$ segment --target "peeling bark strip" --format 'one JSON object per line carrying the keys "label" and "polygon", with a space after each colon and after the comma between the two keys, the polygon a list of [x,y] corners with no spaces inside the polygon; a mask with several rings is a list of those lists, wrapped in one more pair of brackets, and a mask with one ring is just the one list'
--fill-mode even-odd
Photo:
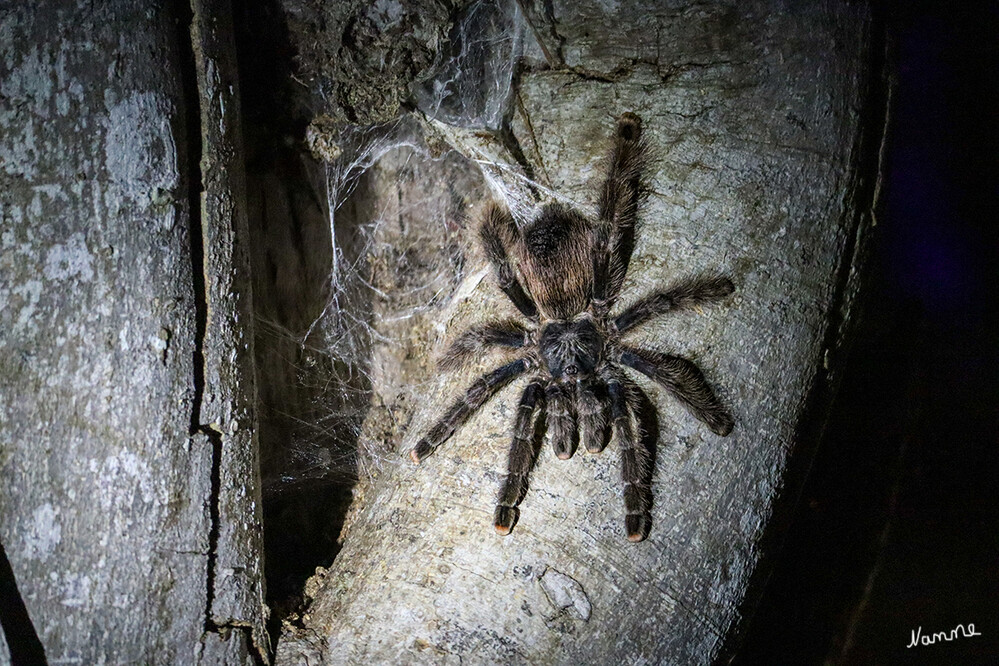
{"label": "peeling bark strip", "polygon": [[198,324],[195,359],[196,387],[192,428],[206,438],[212,452],[210,520],[205,630],[229,641],[232,629],[242,640],[242,647],[256,663],[270,663],[262,573],[262,510],[255,407],[257,398],[253,361],[252,303],[247,242],[248,228],[238,86],[232,17],[229,0],[192,0],[187,12],[191,50],[188,97],[192,105],[191,153],[192,193],[192,241]]}
{"label": "peeling bark strip", "polygon": [[[543,450],[521,506],[522,520],[510,537],[495,536],[490,528],[496,480],[503,472],[506,443],[525,378],[500,392],[417,469],[401,460],[477,371],[443,375],[395,446],[401,458],[358,493],[361,502],[344,530],[344,548],[321,580],[301,629],[288,629],[278,646],[279,663],[710,663],[723,657],[753,596],[754,576],[765,563],[764,544],[773,539],[781,488],[797,488],[804,470],[791,459],[808,459],[820,430],[831,381],[821,362],[844,343],[857,283],[843,276],[860,272],[875,169],[864,130],[872,103],[870,74],[879,59],[877,27],[864,3],[706,2],[665,7],[635,0],[616,3],[554,1],[521,3],[545,49],[528,46],[514,96],[519,112],[508,114],[510,135],[490,136],[430,122],[430,126],[481,160],[533,164],[560,196],[592,208],[593,183],[586,174],[599,174],[611,120],[627,110],[640,116],[658,160],[637,234],[635,252],[620,303],[632,303],[685,275],[714,271],[731,277],[737,291],[729,308],[651,321],[632,342],[696,360],[708,378],[725,377],[723,401],[732,407],[737,426],[726,440],[707,432],[677,404],[655,391],[659,434],[651,533],[644,544],[628,544],[620,530],[619,452],[613,448],[561,462]],[[451,331],[513,315],[495,284],[485,281],[432,317]],[[384,210],[409,194],[404,184],[376,177],[365,209]],[[430,347],[435,335],[430,325],[408,333]],[[426,206],[419,210],[428,221],[441,214]],[[376,401],[392,398],[376,381]],[[647,378],[631,375],[638,384],[650,390]],[[373,427],[361,437],[378,437]]]}

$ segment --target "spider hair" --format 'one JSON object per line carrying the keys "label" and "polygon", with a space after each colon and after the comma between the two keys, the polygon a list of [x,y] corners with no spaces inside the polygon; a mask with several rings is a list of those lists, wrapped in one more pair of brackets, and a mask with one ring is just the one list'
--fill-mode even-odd
{"label": "spider hair", "polygon": [[642,180],[650,155],[638,115],[627,113],[620,117],[608,161],[608,172],[599,192],[598,217],[594,222],[564,204],[547,204],[523,230],[518,228],[509,212],[493,204],[486,207],[478,235],[502,290],[527,321],[489,321],[466,330],[452,341],[439,363],[443,369],[457,369],[494,348],[514,350],[519,358],[479,377],[445,412],[410,453],[416,463],[426,458],[494,394],[521,374],[531,373],[518,405],[504,478],[493,515],[496,532],[508,535],[515,525],[544,436],[559,459],[571,459],[581,442],[589,453],[599,453],[612,441],[620,450],[626,537],[637,542],[649,536],[652,504],[651,486],[659,429],[656,408],[643,389],[628,377],[625,369],[647,375],[717,435],[729,435],[735,423],[695,363],[664,352],[633,347],[623,343],[620,336],[657,317],[721,300],[735,291],[731,279],[716,273],[683,278],[634,302],[615,317],[610,314],[624,282],[634,247],[638,210],[645,192]]}
{"label": "spider hair", "polygon": [[522,348],[530,342],[530,333],[528,329],[516,321],[508,320],[491,322],[470,328],[453,340],[438,362],[438,368],[447,371],[458,370],[465,366],[474,358],[494,347],[513,349]]}

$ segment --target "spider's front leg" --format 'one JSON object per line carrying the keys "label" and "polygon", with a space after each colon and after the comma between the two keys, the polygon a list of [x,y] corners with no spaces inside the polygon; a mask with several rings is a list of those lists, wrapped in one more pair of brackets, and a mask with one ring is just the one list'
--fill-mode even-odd
{"label": "spider's front leg", "polygon": [[438,366],[444,370],[457,370],[466,365],[470,360],[495,347],[514,349],[521,348],[530,343],[530,331],[516,321],[507,321],[495,321],[470,328],[453,340],[440,359]]}
{"label": "spider's front leg", "polygon": [[699,305],[719,300],[734,292],[734,287],[731,281],[724,276],[708,274],[682,280],[663,290],[655,292],[637,301],[616,318],[614,323],[619,333],[623,333],[638,326],[652,318],[669,312],[693,308]]}
{"label": "spider's front leg", "polygon": [[417,444],[410,452],[410,457],[415,463],[419,463],[433,453],[435,449],[452,436],[456,429],[460,426],[490,398],[504,386],[527,370],[529,362],[525,359],[518,359],[478,378],[469,388],[463,397],[452,403],[444,415]]}
{"label": "spider's front leg", "polygon": [[650,525],[651,493],[650,487],[653,456],[644,438],[636,436],[632,416],[634,411],[632,405],[638,402],[638,397],[632,393],[638,389],[624,378],[613,373],[607,383],[611,406],[611,419],[614,438],[620,449],[622,480],[624,484],[625,524],[628,541],[637,542],[644,540],[648,534]]}
{"label": "spider's front leg", "polygon": [[564,460],[571,458],[575,452],[578,444],[578,433],[575,408],[575,397],[572,384],[553,382],[545,390],[547,436],[558,458]]}
{"label": "spider's front leg", "polygon": [[608,427],[608,420],[609,402],[606,385],[594,379],[579,382],[577,386],[577,399],[576,410],[579,422],[580,438],[588,453],[601,453],[607,445],[609,432]]}
{"label": "spider's front leg", "polygon": [[518,409],[508,461],[508,471],[499,495],[494,516],[495,531],[503,535],[509,534],[519,517],[519,506],[527,491],[528,478],[537,458],[538,448],[535,444],[534,432],[535,428],[534,416],[539,402],[543,395],[543,385],[539,380],[535,380],[524,389]]}
{"label": "spider's front leg", "polygon": [[496,273],[499,286],[524,316],[530,319],[536,319],[538,315],[537,306],[531,296],[524,289],[517,277],[509,258],[509,247],[519,239],[519,231],[510,212],[493,203],[488,205],[479,232],[480,241]]}

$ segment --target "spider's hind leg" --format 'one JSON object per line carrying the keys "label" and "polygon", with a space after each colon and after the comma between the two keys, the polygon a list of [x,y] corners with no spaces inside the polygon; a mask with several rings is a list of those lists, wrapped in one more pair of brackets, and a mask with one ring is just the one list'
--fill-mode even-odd
{"label": "spider's hind leg", "polygon": [[538,314],[537,306],[532,298],[524,289],[515,273],[509,257],[509,248],[518,240],[520,235],[515,222],[509,211],[495,204],[488,204],[478,233],[484,250],[495,270],[500,287],[522,314],[530,319],[535,319]]}
{"label": "spider's hind leg", "polygon": [[621,346],[620,362],[641,372],[660,384],[685,406],[691,414],[720,436],[726,436],[733,430],[734,420],[709,385],[697,365],[687,359],[655,351]]}
{"label": "spider's hind leg", "polygon": [[612,151],[610,156],[608,174],[600,192],[598,221],[595,228],[593,261],[594,267],[593,300],[599,305],[609,304],[618,294],[623,283],[634,247],[637,212],[642,196],[642,175],[649,158],[649,147],[642,138],[641,119],[633,113],[625,113],[619,118]]}
{"label": "spider's hind leg", "polygon": [[535,415],[538,403],[543,394],[543,384],[536,380],[525,388],[518,408],[513,437],[508,459],[508,472],[500,491],[494,516],[495,530],[502,535],[509,534],[519,517],[519,506],[527,491],[528,478],[537,458],[539,447],[535,437]]}

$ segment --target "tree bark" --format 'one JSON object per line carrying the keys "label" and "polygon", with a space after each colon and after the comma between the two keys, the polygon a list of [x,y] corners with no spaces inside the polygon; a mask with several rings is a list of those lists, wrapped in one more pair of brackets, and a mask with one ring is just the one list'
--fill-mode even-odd
{"label": "tree bark", "polygon": [[237,662],[267,659],[260,559],[260,502],[256,453],[251,314],[245,239],[246,220],[231,27],[226,3],[196,2],[190,6],[120,0],[91,6],[51,2],[7,6],[0,17],[0,209],[3,219],[0,288],[0,541],[11,565],[2,582],[26,610],[18,618],[1,609],[11,659],[26,660],[34,635],[50,662]]}
{"label": "tree bark", "polygon": [[219,635],[235,629],[245,633],[238,642],[257,660],[269,660],[270,650],[266,626],[268,610],[264,601],[262,511],[256,407],[257,397],[255,369],[247,201],[234,28],[229,0],[192,0],[191,42],[198,87],[187,96],[191,103],[197,100],[200,113],[199,169],[191,169],[201,177],[200,222],[202,236],[195,268],[200,267],[204,276],[202,288],[205,305],[202,342],[203,370],[196,380],[203,382],[199,428],[213,446],[213,507],[209,577],[210,608],[208,630]]}
{"label": "tree bark", "polygon": [[[886,116],[878,103],[880,31],[864,3],[674,3],[658,9],[627,1],[608,6],[584,1],[524,4],[529,29],[526,62],[515,81],[505,126],[486,132],[428,121],[429,130],[482,161],[494,160],[533,176],[540,188],[593,210],[615,117],[628,110],[641,116],[657,160],[648,176],[651,195],[640,212],[641,226],[621,305],[681,277],[715,269],[732,277],[737,294],[726,304],[656,320],[634,338],[644,345],[695,359],[736,417],[735,431],[725,439],[712,434],[653,384],[636,377],[658,408],[660,429],[650,536],[637,546],[624,540],[617,450],[560,461],[543,449],[512,536],[494,535],[491,518],[522,380],[501,391],[422,466],[411,466],[406,453],[476,374],[497,364],[494,356],[467,373],[437,377],[409,408],[394,397],[401,386],[426,382],[433,372],[419,354],[489,315],[516,315],[479,262],[440,310],[410,325],[405,349],[374,348],[373,391],[390,412],[416,414],[396,438],[374,412],[361,438],[388,438],[394,449],[377,478],[361,486],[338,559],[309,584],[313,602],[296,627],[288,623],[278,647],[278,663],[711,663],[736,649],[741,618],[751,611],[764,576],[768,546],[778,537],[819,435],[848,329],[879,178],[877,156]],[[418,202],[424,220],[449,215],[448,201],[428,202],[417,193],[471,178],[472,164],[419,163],[417,186],[400,175],[401,158],[387,155],[342,215],[402,210]]]}

